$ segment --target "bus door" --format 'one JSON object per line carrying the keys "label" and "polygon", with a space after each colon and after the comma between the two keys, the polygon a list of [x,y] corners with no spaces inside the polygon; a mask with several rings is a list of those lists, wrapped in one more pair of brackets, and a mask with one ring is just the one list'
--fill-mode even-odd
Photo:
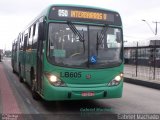
{"label": "bus door", "polygon": [[43,34],[42,36],[43,32],[43,29],[42,24],[44,23],[39,23],[38,32],[38,39],[37,54],[37,60],[36,71],[37,85],[37,90],[41,92],[42,85],[42,81],[43,69],[43,36],[42,38]]}
{"label": "bus door", "polygon": [[26,62],[27,54],[26,56],[27,50],[26,52],[27,48],[28,36],[28,32],[26,35],[25,33],[24,40],[24,47],[22,57],[22,68],[21,73],[24,79],[25,82],[26,80],[26,64],[27,60]]}

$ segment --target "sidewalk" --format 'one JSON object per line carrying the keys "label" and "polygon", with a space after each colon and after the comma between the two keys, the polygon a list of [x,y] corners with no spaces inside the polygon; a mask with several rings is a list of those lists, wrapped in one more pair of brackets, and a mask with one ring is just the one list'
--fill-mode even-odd
{"label": "sidewalk", "polygon": [[148,67],[144,66],[138,66],[137,71],[137,77],[136,74],[136,67],[132,65],[125,65],[124,70],[124,82],[126,82],[134,84],[148,87],[156,89],[159,89],[160,91],[160,68],[156,68],[155,73],[155,80],[153,76],[154,75],[153,72],[153,68]]}

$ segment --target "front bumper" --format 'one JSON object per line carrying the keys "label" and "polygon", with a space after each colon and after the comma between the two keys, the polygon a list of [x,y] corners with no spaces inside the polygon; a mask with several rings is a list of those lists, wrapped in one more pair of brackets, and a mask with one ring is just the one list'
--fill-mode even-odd
{"label": "front bumper", "polygon": [[[56,87],[50,84],[46,78],[44,77],[42,93],[42,98],[48,101],[52,101],[65,100],[86,100],[99,99],[114,98],[118,98],[122,97],[123,85],[123,79],[118,86],[108,87],[107,86],[103,87],[89,87],[85,88],[79,87]],[[82,92],[94,92],[94,96],[82,96]]]}

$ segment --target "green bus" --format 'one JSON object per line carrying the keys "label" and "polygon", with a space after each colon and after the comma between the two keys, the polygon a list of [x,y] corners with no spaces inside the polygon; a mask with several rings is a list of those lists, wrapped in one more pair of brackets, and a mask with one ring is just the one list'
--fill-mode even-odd
{"label": "green bus", "polygon": [[17,71],[19,74],[19,78],[21,82],[25,82],[31,86],[32,95],[34,99],[38,100],[40,97],[48,101],[61,100],[75,100],[92,99],[119,98],[122,96],[123,86],[123,68],[124,64],[123,55],[123,41],[122,24],[120,16],[118,12],[113,11],[105,9],[86,6],[68,5],[52,5],[48,7],[37,17],[22,31],[18,34],[17,41],[18,57],[12,59],[18,59],[17,63],[18,68]]}

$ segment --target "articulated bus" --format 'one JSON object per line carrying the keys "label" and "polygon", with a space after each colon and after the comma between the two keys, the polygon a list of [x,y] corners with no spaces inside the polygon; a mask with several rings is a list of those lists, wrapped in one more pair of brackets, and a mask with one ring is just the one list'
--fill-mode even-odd
{"label": "articulated bus", "polygon": [[123,55],[123,41],[122,24],[120,16],[118,12],[113,11],[105,9],[85,6],[69,5],[52,5],[48,7],[25,28],[24,30],[20,32],[17,38],[13,44],[13,50],[12,61],[13,71],[16,71],[19,75],[20,82],[25,82],[30,85],[33,98],[37,100],[40,98],[50,101],[61,100],[79,100],[90,99],[115,98],[119,98],[122,96],[123,86],[123,68],[124,64]]}

